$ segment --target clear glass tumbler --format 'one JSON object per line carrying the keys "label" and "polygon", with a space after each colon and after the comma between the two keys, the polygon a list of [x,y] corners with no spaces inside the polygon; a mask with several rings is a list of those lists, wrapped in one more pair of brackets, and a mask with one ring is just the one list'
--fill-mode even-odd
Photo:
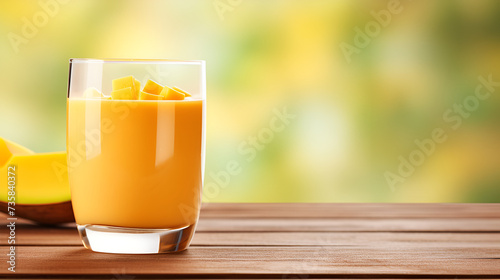
{"label": "clear glass tumbler", "polygon": [[68,167],[73,209],[79,233],[85,247],[97,252],[141,254],[149,254],[180,251],[189,247],[199,216],[204,171],[206,86],[204,61],[149,60],[134,60],[70,59],[67,107],[67,137]]}

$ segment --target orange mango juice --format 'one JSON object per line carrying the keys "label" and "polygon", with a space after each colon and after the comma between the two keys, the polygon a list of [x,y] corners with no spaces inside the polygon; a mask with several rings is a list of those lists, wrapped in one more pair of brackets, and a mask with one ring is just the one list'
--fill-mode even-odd
{"label": "orange mango juice", "polygon": [[85,224],[138,228],[174,229],[194,225],[198,217],[201,198],[203,160],[202,156],[204,100],[165,101],[149,100],[130,100],[68,99],[67,143],[69,176],[74,212],[77,224],[81,225]]}

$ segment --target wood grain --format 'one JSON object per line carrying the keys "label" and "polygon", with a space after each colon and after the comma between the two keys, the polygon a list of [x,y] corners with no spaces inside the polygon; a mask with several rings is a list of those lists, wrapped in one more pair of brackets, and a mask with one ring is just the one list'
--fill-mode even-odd
{"label": "wood grain", "polygon": [[[447,279],[464,278],[489,279],[500,278],[500,206],[495,204],[205,204],[203,208],[196,234],[190,248],[182,253],[159,255],[119,255],[95,253],[83,248],[74,224],[68,224],[57,227],[41,226],[19,219],[16,230],[16,255],[19,261],[16,274],[6,271],[6,261],[0,265],[0,278],[86,278],[113,279],[174,278],[253,279],[258,278],[291,279],[357,278],[396,279]],[[1,252],[8,252],[7,238],[0,238]],[[5,216],[0,216],[0,221],[5,224]]]}
{"label": "wood grain", "polygon": [[369,219],[357,218],[353,219],[343,218],[324,218],[320,219],[314,218],[267,218],[263,219],[255,218],[200,218],[197,230],[199,232],[226,232],[230,231],[237,232],[294,232],[298,231],[309,232],[342,232],[346,231],[353,232],[361,231],[376,232],[380,231],[389,232],[413,232],[417,231],[424,232],[500,232],[500,218],[465,218],[447,219],[441,218],[430,219],[422,218],[404,219],[400,218],[396,219],[373,218]]}
{"label": "wood grain", "polygon": [[[335,246],[344,245],[357,246],[377,244],[382,244],[390,246],[425,246],[448,247],[493,247],[500,246],[500,233],[488,232],[472,233],[450,232],[209,232],[197,231],[191,245],[210,246]],[[44,246],[48,245],[55,246],[81,246],[81,241],[75,228],[69,227],[51,228],[22,225],[18,227],[16,245],[21,246]],[[7,239],[0,239],[0,245],[7,245]]]}
{"label": "wood grain", "polygon": [[386,219],[395,218],[403,218],[407,219],[418,218],[426,218],[431,219],[438,218],[500,218],[500,204],[450,204],[416,203],[409,204],[401,203],[386,204],[368,203],[337,203],[333,204],[317,203],[302,203],[298,204],[282,203],[206,203],[202,205],[201,218],[218,218],[222,217],[229,218],[306,218],[310,217],[319,218],[382,218]]}
{"label": "wood grain", "polygon": [[298,231],[309,232],[321,232],[344,231],[355,232],[360,231],[364,232],[369,231],[376,232],[380,231],[389,232],[401,231],[440,232],[500,232],[500,219],[482,219],[484,218],[466,219],[459,218],[455,219],[427,219],[423,218],[405,219],[400,218],[396,219],[361,219],[363,218],[350,219],[346,218],[342,219],[291,218],[285,219],[269,218],[263,219],[255,218],[235,219],[237,218],[223,219],[213,219],[201,219],[197,228],[200,231],[225,232],[229,231],[240,232],[294,232]]}
{"label": "wood grain", "polygon": [[500,248],[445,248],[423,247],[418,248],[377,246],[366,246],[362,248],[349,246],[327,247],[250,247],[192,247],[186,251],[175,254],[153,255],[138,255],[132,256],[94,253],[81,247],[49,246],[39,247],[23,246],[18,248],[18,259],[22,260],[16,273],[37,275],[41,272],[53,274],[78,275],[95,275],[116,273],[118,268],[123,268],[126,275],[157,275],[161,274],[172,275],[227,275],[236,274],[248,277],[252,275],[279,275],[288,273],[306,275],[334,275],[353,274],[376,275],[400,275],[404,274],[419,275],[477,275],[500,275]]}

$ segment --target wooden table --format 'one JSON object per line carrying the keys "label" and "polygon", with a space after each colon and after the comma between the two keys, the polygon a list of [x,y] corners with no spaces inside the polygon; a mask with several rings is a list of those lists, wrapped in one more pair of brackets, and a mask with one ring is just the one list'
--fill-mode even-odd
{"label": "wooden table", "polygon": [[[227,278],[248,278],[306,279],[329,278],[426,279],[430,278],[447,279],[465,278],[484,279],[500,278],[500,204],[207,204],[203,206],[199,224],[191,248],[181,253],[157,255],[119,255],[96,253],[84,249],[73,225],[61,227],[43,227],[19,221],[16,230],[16,273],[9,272],[5,261],[8,250],[5,226],[0,240],[2,261],[1,278],[73,278],[77,277],[107,279],[176,278]],[[6,224],[6,216],[2,216],[2,222]]]}

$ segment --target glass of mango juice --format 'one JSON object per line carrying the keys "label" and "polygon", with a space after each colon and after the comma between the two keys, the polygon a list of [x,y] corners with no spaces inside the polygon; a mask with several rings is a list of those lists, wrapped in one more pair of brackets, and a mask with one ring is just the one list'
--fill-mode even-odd
{"label": "glass of mango juice", "polygon": [[70,59],[67,107],[67,155],[69,182],[75,219],[84,247],[97,252],[135,254],[150,254],[182,251],[188,247],[192,239],[199,216],[204,169],[205,137],[205,109],[206,89],[204,61],[151,60]]}

